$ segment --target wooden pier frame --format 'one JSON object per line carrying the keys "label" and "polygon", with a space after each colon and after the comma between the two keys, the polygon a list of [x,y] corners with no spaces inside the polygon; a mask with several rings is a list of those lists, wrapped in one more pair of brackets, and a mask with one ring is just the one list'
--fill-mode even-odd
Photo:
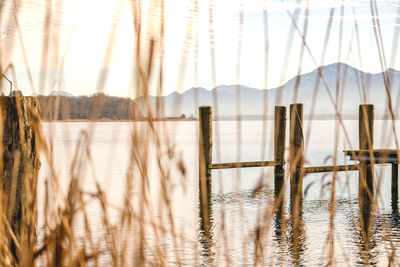
{"label": "wooden pier frame", "polygon": [[241,168],[254,167],[275,167],[274,174],[275,172],[275,182],[281,187],[284,181],[285,150],[286,122],[286,107],[280,106],[275,107],[274,146],[274,160],[272,161],[235,162],[225,163],[212,163],[212,110],[210,106],[199,107],[199,171],[200,193],[204,190],[206,192],[211,189],[211,170],[216,169]]}
{"label": "wooden pier frame", "polygon": [[[289,165],[290,181],[290,191],[291,201],[297,196],[300,204],[302,200],[303,180],[303,176],[310,173],[314,173],[348,171],[359,171],[359,196],[360,208],[367,202],[372,200],[374,193],[374,164],[388,163],[392,164],[392,198],[398,195],[398,175],[399,151],[387,149],[373,149],[374,110],[374,106],[369,104],[359,105],[359,150],[348,150],[343,152],[347,155],[351,157],[351,160],[358,161],[358,164],[348,165],[324,166],[316,166],[304,167],[304,155],[303,118],[303,106],[300,102],[290,105]],[[241,162],[219,163],[212,163],[212,114],[211,107],[199,107],[199,114],[200,135],[199,146],[199,169],[200,191],[205,190],[207,193],[211,188],[211,170],[216,169],[238,168],[253,167],[265,167],[274,166],[275,195],[279,193],[284,184],[285,170],[286,107],[278,106],[275,109],[274,132],[274,161],[268,161]]]}
{"label": "wooden pier frame", "polygon": [[[274,161],[235,162],[225,163],[212,163],[212,108],[209,106],[199,107],[199,205],[200,227],[204,237],[204,243],[208,248],[211,243],[212,214],[211,191],[212,193],[211,180],[211,171],[214,169],[241,168],[250,167],[275,167],[274,171],[275,175],[275,192],[280,193],[284,182],[285,168],[285,147],[286,125],[286,107],[275,107],[274,154]],[[282,210],[283,205],[281,204],[278,209]]]}
{"label": "wooden pier frame", "polygon": [[216,169],[241,168],[252,167],[276,167],[275,174],[279,177],[284,177],[285,138],[286,126],[286,107],[280,106],[275,108],[275,119],[274,146],[274,161],[263,161],[241,162],[217,163],[212,163],[212,111],[210,106],[203,106],[199,108],[199,134],[200,138],[199,143],[199,173],[200,179],[203,175],[209,184],[209,182],[211,175],[211,170]]}
{"label": "wooden pier frame", "polygon": [[399,151],[394,149],[374,149],[370,150],[345,150],[344,152],[346,156],[350,156],[350,160],[364,162],[365,165],[370,164],[370,165],[375,164],[391,164],[391,170],[392,168],[391,177],[391,189],[392,199],[398,198],[398,173],[399,155]]}

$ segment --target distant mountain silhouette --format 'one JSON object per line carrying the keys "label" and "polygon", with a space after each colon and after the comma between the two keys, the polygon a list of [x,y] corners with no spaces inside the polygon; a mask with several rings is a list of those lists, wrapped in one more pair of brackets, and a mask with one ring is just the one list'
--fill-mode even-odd
{"label": "distant mountain silhouette", "polygon": [[52,96],[64,96],[69,97],[73,97],[75,96],[69,93],[70,92],[62,91],[58,91],[54,90],[52,91],[47,95]]}
{"label": "distant mountain silhouette", "polygon": [[[192,88],[182,94],[175,92],[163,97],[149,97],[150,106],[155,110],[157,99],[162,101],[164,108],[164,117],[176,117],[182,114],[197,116],[198,106],[207,105],[213,106],[214,115],[223,118],[234,118],[239,114],[244,118],[261,118],[266,109],[268,115],[273,116],[274,106],[279,105],[289,106],[294,101],[304,103],[304,112],[307,117],[312,111],[316,118],[326,118],[333,117],[335,113],[334,103],[338,103],[338,108],[345,117],[358,117],[358,105],[364,103],[374,104],[377,117],[388,113],[388,105],[386,89],[383,77],[384,74],[389,77],[391,87],[390,90],[393,107],[397,110],[400,100],[399,90],[400,86],[400,71],[389,69],[383,73],[373,74],[363,72],[344,63],[336,63],[320,67],[311,72],[292,78],[282,86],[266,90],[247,87],[242,85],[221,85],[209,91],[204,88]],[[144,97],[136,99],[139,110],[144,111]],[[240,111],[237,104],[237,95],[240,91]],[[319,79],[319,86],[316,85],[321,72],[323,79]],[[298,83],[297,96],[295,100],[296,83]],[[338,94],[335,92],[338,86]]]}

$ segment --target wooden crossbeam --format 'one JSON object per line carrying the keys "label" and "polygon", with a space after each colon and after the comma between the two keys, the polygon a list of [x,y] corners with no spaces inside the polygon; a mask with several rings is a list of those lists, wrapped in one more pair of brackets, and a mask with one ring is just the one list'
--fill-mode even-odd
{"label": "wooden crossbeam", "polygon": [[335,172],[344,171],[355,171],[359,170],[359,166],[357,165],[337,165],[335,166],[319,166],[307,167],[303,167],[303,172],[304,174],[313,173],[332,172],[337,171]]}
{"label": "wooden crossbeam", "polygon": [[219,169],[238,168],[259,167],[263,167],[278,166],[284,165],[286,163],[283,161],[257,161],[253,162],[241,162],[221,163],[217,163],[209,164],[209,169]]}
{"label": "wooden crossbeam", "polygon": [[372,162],[376,164],[393,163],[398,163],[399,159],[398,155],[399,151],[392,149],[374,149],[370,150],[345,150],[344,152],[346,156],[350,156],[350,160],[359,161],[363,161]]}

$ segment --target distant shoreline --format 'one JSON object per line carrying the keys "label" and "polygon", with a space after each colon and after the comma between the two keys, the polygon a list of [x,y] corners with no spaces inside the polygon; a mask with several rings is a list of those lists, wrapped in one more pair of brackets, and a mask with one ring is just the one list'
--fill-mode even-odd
{"label": "distant shoreline", "polygon": [[[77,122],[146,122],[149,120],[145,119],[134,120],[118,119],[114,119],[116,120],[110,119],[70,119],[66,120],[41,120],[41,122],[48,123],[54,123]],[[170,118],[157,118],[159,119],[154,119],[151,121],[156,122],[160,122],[177,121],[181,122],[198,121],[198,119],[192,119]],[[275,120],[269,118],[264,120],[262,119],[250,119],[246,118],[244,119],[239,120],[242,121],[273,121]],[[313,121],[333,121],[336,119],[334,118],[313,118],[312,122]],[[232,119],[222,118],[223,119],[214,118],[214,121],[239,121],[235,118],[236,119]],[[344,121],[358,120],[358,118],[342,118],[343,122]],[[391,121],[391,119],[389,118],[378,118],[375,120],[384,121]],[[302,120],[306,121],[310,121],[307,117]],[[400,118],[396,118],[395,121],[400,120]]]}
{"label": "distant shoreline", "polygon": [[[145,119],[134,120],[122,119],[73,119],[53,120],[46,120],[42,119],[41,122],[49,123],[60,122],[146,122],[149,120]],[[159,118],[151,120],[155,122],[164,121],[197,121],[197,119],[192,119],[186,118],[188,119],[178,118]]]}

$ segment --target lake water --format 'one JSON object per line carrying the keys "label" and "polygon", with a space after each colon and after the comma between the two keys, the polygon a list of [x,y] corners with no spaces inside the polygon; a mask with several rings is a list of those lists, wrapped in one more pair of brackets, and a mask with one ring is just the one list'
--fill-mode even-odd
{"label": "lake water", "polygon": [[[273,167],[258,168],[214,170],[212,174],[211,229],[209,236],[205,236],[199,213],[198,178],[198,121],[182,121],[178,122],[155,122],[153,131],[146,122],[83,122],[43,123],[43,128],[51,146],[55,172],[59,175],[60,195],[65,196],[71,177],[78,177],[81,188],[88,193],[95,193],[97,184],[105,192],[108,204],[107,216],[115,229],[118,244],[128,239],[130,255],[134,258],[138,242],[145,239],[145,256],[150,264],[158,264],[157,255],[165,255],[167,265],[241,265],[254,265],[256,228],[261,225],[265,231],[259,265],[292,264],[315,266],[326,265],[329,252],[328,239],[330,215],[329,208],[330,203],[332,174],[309,174],[304,179],[304,196],[300,242],[294,247],[291,236],[287,193],[284,215],[281,219],[272,215],[271,209],[274,203]],[[390,188],[391,180],[390,165],[380,165],[375,167],[375,183],[379,191],[376,195],[378,205],[369,249],[365,249],[360,233],[358,209],[358,172],[339,173],[336,183],[333,255],[337,265],[359,265],[366,261],[374,265],[387,265],[389,255],[394,251],[398,255],[400,244],[400,227],[397,203],[392,203]],[[273,122],[251,121],[214,121],[213,143],[213,162],[273,160]],[[336,121],[304,121],[306,166],[331,165],[336,154],[338,165],[348,162],[342,150],[358,148],[358,121],[344,121],[345,134],[341,125],[336,132]],[[94,242],[100,247],[105,247],[108,241],[104,227],[103,212],[98,203],[87,196],[87,210]],[[395,148],[391,121],[375,121],[374,148]],[[49,165],[43,158],[39,181],[39,225],[44,226],[45,181],[51,176]],[[121,221],[121,215],[128,206],[123,200],[128,190],[131,194],[131,206],[140,219],[135,227],[128,228]],[[83,216],[78,212],[74,225],[75,236],[84,234]],[[63,202],[59,198],[53,197],[53,208]],[[254,194],[253,190],[260,184],[264,185],[259,193]],[[52,187],[51,194],[55,195],[56,189]],[[396,129],[399,129],[400,123],[396,121]],[[109,259],[104,255],[104,263]],[[136,139],[132,132],[137,133]]]}

